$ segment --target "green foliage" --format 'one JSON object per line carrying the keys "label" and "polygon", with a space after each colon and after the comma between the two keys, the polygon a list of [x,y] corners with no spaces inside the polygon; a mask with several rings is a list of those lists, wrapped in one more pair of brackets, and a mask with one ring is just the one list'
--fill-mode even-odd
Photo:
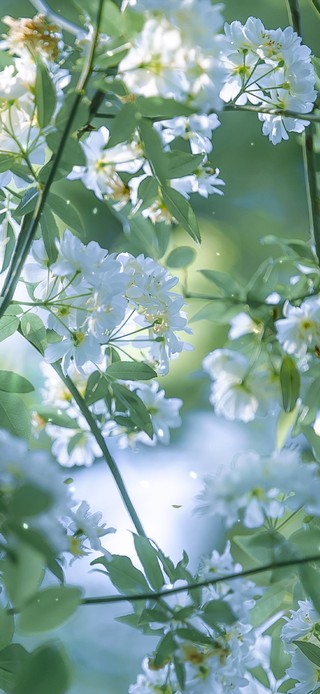
{"label": "green foliage", "polygon": [[75,611],[81,602],[82,590],[76,587],[70,586],[61,586],[59,587],[50,587],[42,590],[33,595],[26,605],[23,608],[19,616],[18,623],[18,627],[20,631],[31,634],[50,630],[57,627],[68,619]]}
{"label": "green foliage", "polygon": [[34,391],[34,387],[29,380],[22,376],[14,372],[1,370],[0,373],[0,391],[19,393],[28,393]]}
{"label": "green foliage", "polygon": [[31,516],[35,516],[49,509],[52,505],[53,500],[50,494],[36,486],[26,483],[25,484],[17,488],[12,495],[9,507],[9,511],[16,520],[20,518],[24,519]]}
{"label": "green foliage", "polygon": [[296,640],[292,642],[297,646],[305,656],[318,667],[320,667],[320,648],[314,644],[305,642],[305,641]]}
{"label": "green foliage", "polygon": [[40,317],[35,314],[29,313],[25,313],[21,318],[20,326],[22,334],[26,337],[26,339],[34,345],[39,352],[43,355],[47,345],[47,341],[46,330],[44,326],[43,322]]}
{"label": "green foliage", "polygon": [[3,569],[3,578],[8,595],[15,607],[20,608],[36,593],[43,577],[44,567],[43,555],[33,548],[17,539],[14,545],[14,551],[15,555],[14,559],[7,556]]}
{"label": "green foliage", "polygon": [[56,105],[56,92],[47,68],[38,52],[36,63],[37,70],[36,74],[35,91],[35,98],[37,109],[37,116],[40,128],[44,128],[49,125]]}
{"label": "green foliage", "polygon": [[211,627],[215,628],[219,624],[233,624],[236,620],[236,618],[228,604],[222,600],[212,600],[206,604],[202,612],[202,619]]}
{"label": "green foliage", "polygon": [[19,319],[14,315],[4,315],[0,320],[0,342],[6,339],[15,333],[18,328],[19,324]]}
{"label": "green foliage", "polygon": [[282,394],[283,408],[286,413],[292,412],[294,410],[300,391],[300,375],[294,359],[286,354],[283,358],[280,370],[280,381]]}
{"label": "green foliage", "polygon": [[8,430],[9,432],[15,436],[28,439],[31,431],[31,415],[24,403],[21,397],[11,392],[0,391],[0,415],[1,427]]}
{"label": "green foliage", "polygon": [[319,570],[315,568],[312,564],[308,563],[300,566],[299,571],[300,578],[304,589],[306,593],[311,599],[315,608],[319,613],[320,609],[320,601],[319,580],[320,574]]}
{"label": "green foliage", "polygon": [[155,378],[157,375],[155,371],[149,366],[147,364],[133,361],[118,361],[109,365],[105,373],[108,378],[116,380],[149,380]]}
{"label": "green foliage", "polygon": [[70,670],[64,651],[61,646],[46,644],[35,650],[25,662],[19,673],[18,678],[15,684],[12,694],[25,694],[29,692],[33,694],[66,694],[71,683]]}
{"label": "green foliage", "polygon": [[91,562],[92,565],[101,564],[104,566],[112,583],[118,590],[121,593],[130,595],[130,594],[150,592],[150,588],[142,572],[135,567],[129,557],[117,555],[113,555],[110,561],[105,557],[99,557]]}
{"label": "green foliage", "polygon": [[196,256],[196,252],[193,248],[186,246],[180,246],[179,248],[175,248],[166,258],[166,265],[170,268],[174,269],[178,269],[187,267],[192,264]]}
{"label": "green foliage", "polygon": [[23,666],[28,660],[29,655],[25,649],[19,644],[11,644],[0,651],[0,687],[11,694],[17,677]]}
{"label": "green foliage", "polygon": [[191,206],[181,193],[180,193],[174,189],[164,185],[161,190],[162,199],[166,207],[176,220],[184,228],[194,241],[200,242],[201,238],[197,220],[195,215]]}
{"label": "green foliage", "polygon": [[162,572],[160,568],[156,549],[153,546],[148,538],[135,534],[133,535],[135,548],[139,559],[144,569],[146,577],[154,591],[160,591],[164,584],[164,580]]}

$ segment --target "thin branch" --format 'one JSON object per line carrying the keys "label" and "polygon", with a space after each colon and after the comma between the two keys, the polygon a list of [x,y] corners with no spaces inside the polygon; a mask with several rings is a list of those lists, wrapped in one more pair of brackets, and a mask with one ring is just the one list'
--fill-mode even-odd
{"label": "thin branch", "polygon": [[44,14],[52,21],[63,30],[69,33],[78,37],[85,36],[87,32],[82,28],[70,21],[61,16],[50,8],[47,3],[43,0],[30,0],[31,3],[38,12]]}
{"label": "thin branch", "polygon": [[[320,264],[320,205],[318,191],[316,170],[314,141],[315,127],[313,123],[310,123],[303,136],[303,155],[306,187],[311,239],[315,246],[316,254]],[[289,17],[293,28],[302,38],[302,31],[301,18],[298,0],[286,0],[288,9]]]}
{"label": "thin branch", "polygon": [[[273,107],[245,105],[231,104],[232,103],[224,105],[224,111],[247,111],[257,113],[267,114],[272,115],[279,115],[285,117],[289,117],[315,122],[320,122],[320,114],[314,113],[302,113],[295,111]],[[215,111],[214,113],[220,114]]]}
{"label": "thin branch", "polygon": [[65,384],[78,406],[103,454],[112,475],[115,481],[126,508],[139,535],[146,536],[144,529],[132,503],[119,470],[106,444],[103,436],[99,428],[95,419],[75,385],[68,375],[64,375],[60,365],[57,363],[52,365],[58,376]]}
{"label": "thin branch", "polygon": [[47,180],[42,190],[39,194],[36,208],[29,223],[29,216],[26,230],[23,225],[15,247],[6,279],[2,291],[0,299],[0,318],[2,317],[12,298],[20,277],[21,272],[37,230],[44,207],[46,201],[66,143],[69,136],[78,107],[83,97],[84,92],[91,74],[94,56],[98,38],[104,0],[99,0],[99,8],[97,18],[97,25],[93,38],[89,53],[75,90],[76,95],[71,109],[56,153],[54,157],[51,169]]}
{"label": "thin branch", "polygon": [[100,604],[104,604],[127,601],[132,602],[151,599],[156,600],[171,596],[171,595],[194,590],[201,588],[212,586],[225,581],[229,581],[248,577],[265,572],[287,567],[306,564],[306,563],[320,561],[320,554],[307,557],[285,560],[257,567],[252,569],[248,569],[238,573],[233,573],[212,579],[208,579],[184,586],[153,592],[139,593],[131,595],[116,595],[96,597],[88,597],[83,599],[81,604],[85,605]]}
{"label": "thin branch", "polygon": [[319,14],[320,12],[320,0],[311,0],[312,3],[315,9]]}

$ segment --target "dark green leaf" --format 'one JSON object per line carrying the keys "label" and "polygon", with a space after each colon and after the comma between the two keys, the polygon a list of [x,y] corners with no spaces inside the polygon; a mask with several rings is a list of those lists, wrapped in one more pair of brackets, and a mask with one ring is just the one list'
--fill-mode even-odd
{"label": "dark green leaf", "polygon": [[112,386],[115,398],[117,399],[122,406],[129,410],[130,416],[135,425],[142,431],[144,431],[151,439],[153,436],[153,427],[150,415],[145,405],[135,392],[129,390],[129,389],[122,385],[114,383]]}
{"label": "dark green leaf", "polygon": [[177,658],[173,657],[173,661],[176,675],[181,691],[184,691],[186,676],[185,667],[183,663]]}
{"label": "dark green leaf", "polygon": [[174,638],[173,634],[169,630],[165,635],[160,641],[155,651],[154,659],[153,657],[152,663],[155,668],[161,667],[173,654],[176,649],[177,651],[178,645]]}
{"label": "dark green leaf", "polygon": [[299,572],[301,581],[304,589],[307,594],[311,599],[313,603],[316,610],[320,613],[320,592],[319,588],[320,584],[320,572],[311,565],[306,563],[307,564],[299,566]]}
{"label": "dark green leaf", "polygon": [[88,405],[90,405],[97,401],[106,397],[108,387],[108,383],[105,377],[101,375],[99,371],[95,371],[89,376],[86,387],[85,396],[85,400]]}
{"label": "dark green leaf", "polygon": [[41,407],[37,408],[37,412],[39,416],[47,422],[66,428],[75,429],[77,428],[77,420],[73,419],[63,412],[55,409],[48,406],[49,407]]}
{"label": "dark green leaf", "polygon": [[8,267],[11,261],[11,260],[15,245],[15,234],[12,225],[8,219],[5,219],[2,224],[2,231],[4,239],[4,243],[5,247],[3,258],[2,267],[0,267],[0,272],[4,272]]}
{"label": "dark green leaf", "polygon": [[204,633],[197,629],[193,627],[185,627],[176,629],[176,634],[181,638],[195,643],[212,646],[212,639]]}
{"label": "dark green leaf", "polygon": [[118,361],[108,366],[105,374],[113,379],[128,380],[149,380],[157,376],[156,372],[149,366],[145,363],[133,361]]}
{"label": "dark green leaf", "polygon": [[201,238],[199,229],[196,217],[191,206],[181,193],[172,188],[163,185],[161,192],[164,204],[175,219],[187,232],[195,241],[200,242]]}
{"label": "dark green leaf", "polygon": [[3,153],[0,156],[0,173],[2,173],[12,169],[12,167],[15,163],[17,159],[17,155],[15,154],[7,153],[9,154]]}
{"label": "dark green leaf", "polygon": [[[60,159],[59,166],[66,169],[69,173],[71,170],[73,165],[86,166],[86,158],[83,150],[80,144],[80,142],[75,135],[70,135],[65,145]],[[49,148],[54,153],[57,151],[61,140],[61,133],[56,131],[55,132],[51,132],[45,137]]]}
{"label": "dark green leaf", "polygon": [[176,178],[180,178],[191,174],[197,170],[202,163],[204,155],[202,154],[191,154],[177,150],[173,150],[167,154],[167,158],[169,173],[168,178],[172,179]]}
{"label": "dark green leaf", "polygon": [[294,640],[293,643],[298,646],[298,647],[305,656],[319,668],[320,668],[320,648],[313,643],[309,643],[304,641]]}
{"label": "dark green leaf", "polygon": [[34,386],[27,379],[20,375],[13,372],[7,371],[0,371],[0,391],[12,392],[19,393],[28,393],[34,391]]}
{"label": "dark green leaf", "polygon": [[166,260],[166,265],[170,268],[177,269],[184,268],[192,264],[196,256],[196,252],[193,248],[186,246],[181,246],[173,250],[168,256]]}
{"label": "dark green leaf", "polygon": [[139,625],[147,624],[155,622],[160,623],[165,623],[171,620],[172,616],[168,614],[164,611],[157,608],[152,609],[144,609],[141,614],[138,621]]}
{"label": "dark green leaf", "polygon": [[16,559],[14,561],[7,557],[3,570],[3,578],[8,595],[14,606],[18,608],[22,606],[38,589],[42,579],[44,570],[44,556],[30,546],[29,546],[18,540],[15,545]]}
{"label": "dark green leaf", "polygon": [[154,590],[159,591],[164,584],[164,579],[160,568],[156,549],[152,545],[148,538],[135,534],[133,534],[135,548],[139,559],[144,569],[147,579]]}
{"label": "dark green leaf", "polygon": [[47,346],[47,339],[46,330],[42,321],[40,317],[35,314],[28,313],[23,315],[21,319],[21,329],[22,333],[26,338],[29,341],[37,348],[39,352],[43,355],[45,350]]}
{"label": "dark green leaf", "polygon": [[50,264],[56,261],[58,250],[57,252],[56,240],[59,239],[59,228],[56,221],[54,216],[49,206],[46,203],[41,215],[40,221],[40,225],[45,248]]}
{"label": "dark green leaf", "polygon": [[211,627],[216,627],[216,625],[220,623],[225,624],[233,624],[236,619],[229,605],[225,601],[221,600],[213,600],[206,604],[203,610],[202,615],[203,620]]}
{"label": "dark green leaf", "polygon": [[138,122],[144,153],[150,164],[152,171],[159,181],[165,182],[169,177],[168,163],[167,158],[163,150],[163,146],[160,137],[152,125],[147,119],[141,118]]}
{"label": "dark green leaf", "polygon": [[35,91],[35,99],[37,107],[37,117],[40,128],[45,128],[50,122],[54,112],[56,103],[56,91],[46,66],[44,64],[38,52],[36,63],[37,68],[36,72]]}
{"label": "dark green leaf", "polygon": [[31,694],[66,694],[70,686],[70,676],[69,667],[64,652],[60,646],[46,644],[40,647],[32,653],[19,673],[18,679],[14,688],[12,694],[26,694],[27,692]]}
{"label": "dark green leaf", "polygon": [[23,665],[27,660],[29,656],[28,652],[19,644],[11,644],[0,651],[0,687],[6,691],[11,693],[17,674]]}
{"label": "dark green leaf", "polygon": [[14,212],[15,218],[19,218],[30,212],[32,212],[36,206],[39,195],[39,190],[37,186],[32,186],[34,187],[29,188],[23,196],[19,202]]}
{"label": "dark green leaf", "polygon": [[81,231],[83,227],[82,221],[79,213],[75,206],[72,204],[70,200],[66,200],[60,196],[53,193],[50,193],[48,197],[48,204],[52,212],[60,218],[64,223],[69,228],[77,232]]}
{"label": "dark green leaf", "polygon": [[294,408],[300,392],[300,375],[294,359],[290,355],[285,355],[283,358],[280,370],[280,380],[283,405],[285,412],[291,412]]}
{"label": "dark green leaf", "polygon": [[136,108],[134,103],[126,103],[123,107],[112,121],[110,128],[110,138],[108,142],[108,148],[117,145],[117,144],[129,141],[132,137],[133,133],[137,126],[136,115]]}
{"label": "dark green leaf", "polygon": [[167,119],[182,115],[192,115],[195,110],[184,104],[180,103],[173,99],[164,99],[160,97],[154,97],[146,98],[139,96],[136,101],[137,109],[142,116],[151,118],[155,120],[160,120]]}
{"label": "dark green leaf", "polygon": [[14,616],[8,612],[5,608],[1,607],[0,610],[0,660],[1,658],[1,651],[7,646],[11,643],[13,637],[15,625],[14,624]]}
{"label": "dark green leaf", "polygon": [[21,612],[18,621],[18,626],[19,630],[29,633],[37,633],[53,629],[60,625],[65,621],[75,612],[81,601],[82,591],[80,588],[71,586],[61,586],[57,587],[50,587],[40,591],[33,596],[31,600],[27,603]]}

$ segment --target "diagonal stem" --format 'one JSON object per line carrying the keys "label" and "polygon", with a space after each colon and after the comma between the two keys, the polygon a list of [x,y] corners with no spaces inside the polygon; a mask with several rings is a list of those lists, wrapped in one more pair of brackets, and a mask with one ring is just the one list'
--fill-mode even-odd
{"label": "diagonal stem", "polygon": [[22,227],[11,261],[6,280],[4,284],[0,300],[0,318],[2,317],[10,302],[14,294],[24,264],[30,249],[31,244],[35,236],[45,204],[67,140],[69,136],[76,113],[82,99],[86,87],[91,74],[96,46],[98,38],[104,0],[99,0],[99,7],[97,17],[97,23],[87,60],[84,66],[75,90],[76,95],[71,109],[47,180],[42,190],[39,194],[36,208],[29,223]]}

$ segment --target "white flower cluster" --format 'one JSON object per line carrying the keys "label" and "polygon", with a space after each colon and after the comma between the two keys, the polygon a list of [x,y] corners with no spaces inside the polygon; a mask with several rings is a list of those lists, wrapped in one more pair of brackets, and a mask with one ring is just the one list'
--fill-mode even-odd
{"label": "white flower cluster", "polygon": [[215,409],[216,414],[231,420],[238,419],[244,422],[253,421],[257,415],[264,414],[272,402],[279,399],[279,392],[278,378],[269,361],[260,358],[258,362],[252,362],[249,357],[238,351],[227,349],[216,349],[205,357],[203,361],[203,367],[209,374],[212,380],[210,400]]}
{"label": "white flower cluster", "polygon": [[109,254],[95,242],[85,245],[67,229],[58,243],[58,257],[50,268],[42,239],[34,242],[30,260],[25,267],[24,278],[30,282],[37,282],[35,293],[46,313],[47,326],[60,336],[60,340],[49,345],[45,354],[46,361],[52,363],[62,358],[62,370],[67,373],[71,363],[83,374],[88,363],[102,365],[104,358],[104,345],[123,347],[129,345],[141,349],[148,348],[147,358],[160,373],[167,373],[170,359],[187,347],[177,334],[181,331],[190,332],[185,315],[181,309],[184,303],[183,298],[171,290],[178,281],[155,261],[142,255],[136,258],[129,254]]}
{"label": "white flower cluster", "polygon": [[[52,452],[60,465],[67,467],[80,466],[91,466],[95,459],[102,456],[101,450],[68,390],[49,365],[43,362],[41,368],[45,376],[45,382],[42,395],[44,405],[53,405],[74,421],[74,428],[61,426],[47,422],[43,422],[39,416],[35,416],[35,424],[37,428],[44,426],[46,432],[52,440]],[[117,423],[113,418],[117,412],[109,412],[105,400],[100,400],[89,407],[93,414],[98,415],[101,426],[101,433],[106,438],[110,436],[117,437],[119,448],[125,448],[134,445],[139,442],[154,446],[159,442],[168,445],[170,438],[170,429],[179,427],[181,423],[179,412],[182,402],[179,398],[166,398],[164,390],[160,390],[157,382],[148,383],[130,382],[122,381],[136,393],[145,405],[150,416],[154,432],[152,440],[142,431],[131,430],[124,424]],[[80,374],[73,365],[70,370],[70,375],[80,393],[84,395],[90,368],[87,374]]]}
{"label": "white flower cluster", "polygon": [[[190,694],[224,694],[228,692],[239,694],[248,683],[247,668],[254,667],[256,663],[252,653],[254,642],[254,635],[249,620],[249,613],[255,603],[254,597],[257,593],[257,588],[254,583],[243,579],[233,582],[223,581],[214,586],[202,590],[202,605],[205,606],[210,600],[223,600],[231,609],[235,617],[235,622],[230,625],[220,624],[217,630],[210,627],[197,616],[191,618],[191,623],[208,637],[212,639],[212,644],[203,646],[186,641],[176,636],[179,646],[175,653],[175,657],[185,668],[186,681],[184,690]],[[163,691],[167,694],[181,694],[181,690],[177,681],[173,664],[170,663],[159,669],[153,669],[152,659],[145,659],[143,663],[143,674],[139,675],[137,683],[129,688],[129,694],[146,694]],[[226,574],[241,573],[242,566],[234,563],[230,553],[230,543],[221,556],[215,550],[211,558],[206,561],[199,575],[200,580],[211,578],[217,578]]]}
{"label": "white flower cluster", "polygon": [[[61,89],[68,84],[70,77],[68,71],[59,67],[57,60],[63,46],[57,27],[47,23],[43,15],[37,15],[30,19],[21,19],[15,20],[10,17],[4,17],[2,21],[11,27],[4,40],[0,42],[0,49],[8,50],[13,55],[12,64],[7,65],[0,73],[0,155],[14,155],[14,164],[24,164],[28,169],[27,173],[34,178],[34,168],[44,164],[46,156],[46,145],[44,137],[38,123],[35,103],[36,61],[38,54],[48,69],[58,97],[58,102],[62,94]],[[18,188],[26,188],[29,184],[26,178],[11,170],[12,163],[8,162],[8,169],[0,173],[0,186],[4,187],[13,181]]]}
{"label": "white flower cluster", "polygon": [[[0,478],[2,513],[5,519],[6,509],[11,513],[11,518],[15,516],[14,508],[18,509],[19,526],[27,533],[29,529],[35,530],[42,535],[55,554],[59,556],[69,552],[75,557],[82,556],[88,552],[87,540],[92,550],[103,550],[99,537],[114,531],[101,523],[102,513],[90,513],[89,505],[84,501],[79,504],[72,496],[59,469],[47,453],[40,450],[29,451],[25,441],[15,438],[6,431],[0,429]],[[37,490],[43,493],[49,504],[37,514],[34,510],[20,512],[19,507],[19,497],[23,506],[25,495],[35,494]],[[9,530],[9,541],[12,542],[12,530]],[[2,533],[6,534],[6,525],[4,521]],[[10,512],[11,504],[14,499],[16,504]]]}
{"label": "white flower cluster", "polygon": [[320,478],[318,474],[318,466],[314,463],[301,463],[298,450],[284,450],[263,458],[257,453],[252,451],[241,454],[234,459],[230,467],[223,470],[218,477],[208,476],[204,477],[205,487],[197,498],[199,501],[197,509],[201,514],[218,515],[224,518],[227,527],[231,527],[241,520],[246,527],[253,528],[262,526],[267,518],[277,519],[283,515],[286,509],[295,511],[302,507],[310,514],[320,516]]}
{"label": "white flower cluster", "polygon": [[[277,331],[277,338],[285,351],[289,354],[295,355],[298,358],[305,357],[309,349],[314,352],[316,347],[320,346],[320,298],[317,296],[313,296],[304,300],[300,306],[293,306],[288,302],[285,303],[283,310],[284,318],[280,319],[275,322],[275,326]],[[306,366],[306,360],[302,361]]]}
{"label": "white flower cluster", "polygon": [[[226,42],[223,48],[221,59],[228,73],[221,95],[224,101],[242,105],[249,101],[252,105],[281,110],[295,111],[302,114],[306,114],[312,111],[317,94],[315,90],[315,75],[311,60],[311,52],[309,48],[301,44],[301,39],[290,26],[284,29],[266,30],[260,19],[250,17],[243,26],[238,20],[225,27]],[[309,121],[288,116],[264,114],[260,113],[259,118],[263,123],[263,131],[274,145],[289,137],[288,132],[301,133]]]}
{"label": "white flower cluster", "polygon": [[281,637],[286,652],[291,655],[292,659],[291,665],[286,671],[287,676],[292,679],[296,680],[296,684],[288,690],[288,694],[311,694],[319,689],[319,667],[306,656],[294,642],[296,640],[316,646],[319,650],[320,620],[319,614],[313,606],[310,600],[298,601],[299,609],[290,611],[290,618],[286,618],[286,624],[282,627]]}

